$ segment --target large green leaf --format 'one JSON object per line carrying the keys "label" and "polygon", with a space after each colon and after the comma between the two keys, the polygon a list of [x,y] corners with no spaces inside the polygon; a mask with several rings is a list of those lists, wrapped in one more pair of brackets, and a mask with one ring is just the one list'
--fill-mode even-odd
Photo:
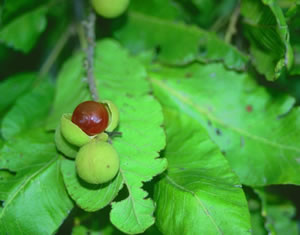
{"label": "large green leaf", "polygon": [[[166,159],[155,159],[159,156],[158,152],[165,146],[165,137],[162,127],[163,117],[159,103],[150,95],[150,86],[146,79],[147,75],[145,69],[140,62],[129,56],[127,51],[114,41],[106,40],[97,44],[95,54],[95,76],[100,98],[104,100],[111,100],[118,106],[120,113],[120,124],[118,130],[122,133],[122,137],[115,137],[112,142],[120,157],[120,173],[113,181],[106,185],[94,186],[82,183],[74,172],[75,170],[74,161],[63,161],[62,170],[66,186],[69,193],[79,206],[89,211],[94,211],[103,207],[112,201],[121,187],[123,182],[128,190],[128,197],[121,201],[112,203],[111,220],[116,227],[127,233],[141,233],[154,223],[153,213],[154,205],[151,199],[147,198],[147,193],[141,188],[144,181],[149,181],[154,176],[166,169]],[[87,97],[88,91],[87,84],[82,82],[82,72],[81,68],[83,58],[79,56],[67,61],[58,79],[54,108],[50,117],[48,126],[52,129],[58,124],[62,113],[71,111],[76,105]],[[73,170],[73,175],[69,172]]]}
{"label": "large green leaf", "polygon": [[[253,78],[248,74],[240,74],[227,70],[221,65],[216,64],[206,65],[195,64],[184,68],[156,68],[152,75],[152,83],[155,89],[155,94],[164,106],[174,107],[186,113],[199,122],[206,128],[214,142],[218,145],[243,183],[250,185],[287,184],[300,184],[300,163],[299,158],[300,150],[299,146],[300,136],[300,108],[292,109],[295,99],[282,95],[271,95],[263,88],[256,84]],[[167,80],[159,80],[162,78]]]}
{"label": "large green leaf", "polygon": [[47,10],[43,7],[41,7],[29,12],[23,14],[12,21],[8,24],[1,28],[0,33],[0,41],[6,44],[7,46],[12,47],[17,50],[20,50],[26,53],[30,51],[35,44],[39,37],[41,33],[45,30],[47,21],[45,15]]}
{"label": "large green leaf", "polygon": [[[3,206],[0,211],[0,234],[53,234],[61,224],[72,208],[73,205],[66,192],[64,186],[59,169],[59,162],[56,157],[49,161],[45,161],[32,168],[29,166],[26,167],[26,163],[23,164],[23,170],[19,170],[16,176],[0,182],[1,198],[5,200]],[[31,156],[34,157],[45,158],[44,152],[34,156],[33,151],[31,151]],[[23,143],[22,149],[28,147]],[[0,153],[2,156],[3,152]]]}
{"label": "large green leaf", "polygon": [[245,33],[251,44],[251,52],[254,58],[253,62],[259,72],[265,75],[268,80],[274,80],[276,79],[292,66],[293,60],[293,52],[289,40],[290,37],[287,24],[282,11],[278,4],[275,0],[242,0],[241,12],[244,17],[243,24]]}
{"label": "large green leaf", "polygon": [[46,82],[35,88],[33,90],[19,98],[14,106],[7,114],[3,119],[2,124],[2,134],[5,139],[9,139],[15,136],[20,133],[24,132],[41,125],[45,123],[45,119],[42,117],[46,117],[49,112],[49,107],[52,102],[53,96],[53,87],[50,83]]}
{"label": "large green leaf", "polygon": [[[61,224],[72,208],[73,204],[66,192],[60,172],[60,162],[56,150],[54,142],[54,134],[45,132],[43,127],[47,112],[44,110],[49,110],[53,91],[52,87],[46,82],[29,93],[19,98],[15,105],[5,117],[3,123],[14,124],[3,127],[4,135],[7,139],[4,143],[0,151],[0,174],[6,173],[6,177],[0,177],[0,200],[4,201],[2,207],[0,207],[0,234],[53,234]],[[32,124],[29,120],[31,120],[36,123]],[[40,120],[36,122],[37,117]],[[44,97],[41,97],[41,92]]]}
{"label": "large green leaf", "polygon": [[6,98],[0,99],[0,115],[1,117],[4,113],[3,112],[7,110],[15,101],[15,100],[27,90],[36,78],[36,74],[32,73],[20,73],[22,74],[15,75],[7,78],[3,81],[0,84],[0,92],[1,96]]}
{"label": "large green leaf", "polygon": [[159,156],[158,152],[165,146],[165,139],[163,130],[161,127],[163,120],[160,104],[149,95],[150,87],[146,79],[147,75],[145,70],[141,64],[136,60],[129,57],[128,52],[124,50],[117,44],[111,41],[104,41],[97,45],[96,52],[95,74],[98,79],[98,89],[101,97],[111,100],[116,103],[120,110],[120,127],[118,130],[123,133],[121,138],[116,138],[113,143],[120,156],[120,173],[127,188],[129,194],[126,199],[112,204],[112,210],[110,217],[113,224],[118,228],[124,232],[132,234],[141,233],[154,223],[154,219],[152,215],[154,211],[154,205],[151,199],[146,199],[147,193],[141,189],[142,182],[151,180],[152,177],[162,172],[166,167],[166,163],[165,159],[155,159]]}
{"label": "large green leaf", "polygon": [[250,219],[247,202],[238,178],[232,171],[228,163],[224,158],[216,145],[210,140],[206,131],[197,122],[186,115],[176,112],[167,110],[165,113],[165,122],[167,138],[167,146],[164,152],[169,164],[168,170],[159,182],[155,189],[155,200],[157,204],[157,224],[163,234],[177,235],[186,234],[250,234]]}
{"label": "large green leaf", "polygon": [[262,201],[262,214],[266,219],[265,226],[269,233],[273,235],[279,235],[284,234],[295,235],[299,234],[299,230],[296,219],[294,219],[296,211],[295,207],[291,202],[284,200],[280,197],[274,194],[273,194],[262,188],[260,188],[255,190],[257,194],[258,194]]}
{"label": "large green leaf", "polygon": [[248,58],[236,49],[218,38],[215,34],[202,30],[195,26],[187,25],[183,23],[177,23],[173,21],[164,19],[147,14],[134,11],[130,11],[126,23],[121,27],[115,31],[115,36],[126,46],[133,52],[139,52],[146,49],[158,49],[158,54],[156,58],[161,62],[169,64],[182,65],[198,60],[205,62],[219,61],[224,63],[229,68],[240,70],[244,69],[247,62]]}

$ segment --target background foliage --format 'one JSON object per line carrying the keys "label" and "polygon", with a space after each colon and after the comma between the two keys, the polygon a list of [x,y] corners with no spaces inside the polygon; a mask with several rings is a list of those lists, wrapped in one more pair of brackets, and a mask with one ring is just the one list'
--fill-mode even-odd
{"label": "background foliage", "polygon": [[[0,144],[0,234],[75,234],[193,234],[299,234],[300,136],[300,30],[300,0],[146,0],[131,0],[127,12],[114,19],[105,19],[97,14],[94,71],[97,90],[101,100],[111,99],[119,107],[121,120],[117,130],[123,134],[113,138],[112,143],[120,156],[120,171],[112,181],[102,185],[91,185],[83,182],[76,176],[74,160],[68,158],[58,151],[54,142],[55,132],[62,114],[71,112],[80,102],[91,99],[87,80],[84,51],[88,42],[81,23],[86,17],[89,6],[88,1],[38,0],[2,0],[0,4],[0,120],[1,129]],[[77,148],[70,148],[71,153],[76,154]]]}

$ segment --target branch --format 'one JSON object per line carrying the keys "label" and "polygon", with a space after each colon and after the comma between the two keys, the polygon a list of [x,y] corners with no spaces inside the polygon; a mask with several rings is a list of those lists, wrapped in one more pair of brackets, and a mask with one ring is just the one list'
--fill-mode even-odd
{"label": "branch", "polygon": [[62,35],[57,42],[55,46],[46,60],[42,66],[39,72],[39,77],[42,77],[46,75],[50,70],[60,54],[64,47],[68,41],[71,35],[74,34],[74,30],[73,26],[69,26],[68,28]]}
{"label": "branch", "polygon": [[237,30],[236,31],[236,26],[240,13],[240,4],[238,4],[238,5],[235,9],[231,17],[230,16],[230,20],[228,28],[225,35],[225,42],[230,43],[233,35],[235,34]]}
{"label": "branch", "polygon": [[95,37],[95,24],[96,18],[95,14],[92,9],[90,9],[89,14],[86,21],[82,22],[85,29],[85,36],[87,43],[87,47],[85,50],[86,55],[85,62],[85,67],[88,81],[89,87],[92,97],[94,101],[98,101],[99,97],[98,93],[94,76],[94,57]]}

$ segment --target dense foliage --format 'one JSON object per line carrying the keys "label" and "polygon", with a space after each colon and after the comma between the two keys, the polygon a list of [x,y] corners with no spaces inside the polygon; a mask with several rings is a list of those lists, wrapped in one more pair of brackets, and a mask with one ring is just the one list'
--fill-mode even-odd
{"label": "dense foliage", "polygon": [[[132,0],[113,0],[114,4],[98,6],[95,27],[93,27],[91,9],[98,1],[71,0],[2,0],[0,6],[0,235],[39,234],[142,234],[155,235],[211,234],[298,235],[300,230],[300,107],[300,1],[296,0]],[[118,107],[120,115],[119,125],[114,132],[109,132],[109,142],[120,158],[118,174],[109,182],[91,185],[77,176],[75,159],[80,148],[66,142],[60,132],[60,121],[63,114],[72,113],[76,106],[84,101],[95,99],[95,95],[102,100],[110,100]],[[95,40],[87,31],[97,34]]]}

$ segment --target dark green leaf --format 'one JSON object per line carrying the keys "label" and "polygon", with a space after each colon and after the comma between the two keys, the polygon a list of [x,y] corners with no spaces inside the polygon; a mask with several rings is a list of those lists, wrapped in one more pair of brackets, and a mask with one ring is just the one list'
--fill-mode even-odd
{"label": "dark green leaf", "polygon": [[297,222],[294,218],[295,216],[296,208],[288,201],[284,200],[280,197],[276,195],[272,194],[261,188],[254,191],[258,194],[262,201],[262,214],[267,219],[265,224],[266,228],[269,232],[269,234],[276,235],[287,234],[292,235],[296,235],[300,233],[298,227]]}
{"label": "dark green leaf", "polygon": [[5,111],[14,103],[16,99],[26,91],[28,90],[28,89],[36,78],[36,74],[32,73],[24,73],[16,75],[7,78],[3,81],[0,84],[0,93],[2,97],[5,97],[5,99],[0,99],[0,116],[2,116],[4,111]]}
{"label": "dark green leaf", "polygon": [[243,70],[247,62],[248,58],[233,47],[220,40],[215,34],[207,32],[196,27],[187,25],[182,23],[177,23],[150,15],[134,11],[130,11],[125,25],[115,32],[115,36],[126,46],[132,51],[136,53],[146,49],[152,49],[156,48],[158,51],[157,59],[164,63],[179,65],[183,65],[197,60],[205,62],[219,61],[224,63],[226,67],[238,70]]}
{"label": "dark green leaf", "polygon": [[4,118],[2,124],[2,134],[5,139],[9,139],[15,136],[20,133],[24,132],[41,125],[45,123],[44,117],[46,117],[49,112],[49,107],[52,102],[53,96],[53,86],[48,83],[43,83],[39,86],[34,88],[33,90],[19,98],[16,102],[15,106],[10,110]]}
{"label": "dark green leaf", "polygon": [[45,18],[46,10],[44,7],[42,7],[35,10],[26,13],[18,17],[3,27],[0,31],[0,42],[4,43],[8,46],[13,48],[17,50],[20,50],[26,53],[32,49],[41,33],[45,30],[46,26],[46,16]]}
{"label": "dark green leaf", "polygon": [[254,58],[254,64],[259,72],[265,75],[268,80],[275,80],[280,76],[288,69],[290,69],[293,63],[293,52],[289,40],[290,37],[288,27],[281,9],[275,0],[242,0],[241,12],[244,17],[243,26],[244,24],[244,31],[251,44],[251,52]]}

